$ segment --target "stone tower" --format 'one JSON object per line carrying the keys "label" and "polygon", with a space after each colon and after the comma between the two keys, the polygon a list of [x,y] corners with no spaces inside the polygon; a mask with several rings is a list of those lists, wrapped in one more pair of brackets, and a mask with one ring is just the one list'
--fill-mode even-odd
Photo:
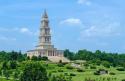
{"label": "stone tower", "polygon": [[40,30],[39,41],[39,45],[38,43],[37,49],[47,49],[54,48],[53,44],[52,46],[51,43],[51,36],[49,24],[48,16],[46,10],[45,10],[41,20]]}
{"label": "stone tower", "polygon": [[62,60],[62,62],[69,62],[69,60],[64,57],[64,51],[63,50],[59,50],[56,48],[53,47],[55,46],[51,44],[51,35],[50,31],[49,22],[48,16],[46,11],[45,9],[43,16],[42,14],[42,18],[40,22],[40,29],[39,40],[38,44],[34,50],[31,50],[27,51],[27,57],[28,55],[31,59],[33,55],[34,56],[39,56],[44,57],[42,56],[48,57],[49,60],[53,62],[60,62],[58,61]]}

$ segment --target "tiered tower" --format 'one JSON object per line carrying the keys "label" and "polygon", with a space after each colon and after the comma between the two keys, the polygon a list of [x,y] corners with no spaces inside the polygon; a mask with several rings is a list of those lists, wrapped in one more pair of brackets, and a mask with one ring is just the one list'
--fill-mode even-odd
{"label": "tiered tower", "polygon": [[49,22],[48,16],[46,10],[45,10],[41,20],[40,29],[39,42],[35,49],[33,50],[31,50],[27,51],[27,57],[28,55],[31,59],[33,55],[34,56],[39,56],[44,57],[42,56],[48,57],[49,60],[53,62],[59,62],[61,59],[63,63],[64,62],[68,62],[70,61],[63,56],[64,51],[63,50],[59,50],[56,48],[53,47],[55,46],[51,44],[51,35],[50,31]]}
{"label": "tiered tower", "polygon": [[53,44],[52,46],[51,43],[51,36],[49,24],[48,16],[46,10],[45,10],[43,15],[42,18],[40,28],[39,42],[39,43],[37,47],[37,49],[47,49],[54,48]]}

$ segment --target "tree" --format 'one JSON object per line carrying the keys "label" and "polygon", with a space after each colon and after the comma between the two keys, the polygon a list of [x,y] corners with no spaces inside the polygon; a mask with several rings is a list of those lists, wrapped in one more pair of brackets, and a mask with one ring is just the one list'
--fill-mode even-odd
{"label": "tree", "polygon": [[0,69],[0,76],[2,76],[2,69]]}
{"label": "tree", "polygon": [[16,70],[13,75],[13,76],[15,80],[15,81],[18,80],[19,76],[19,74],[20,74],[18,70]]}
{"label": "tree", "polygon": [[3,74],[6,78],[8,81],[10,74],[8,70],[4,70],[3,73]]}
{"label": "tree", "polygon": [[96,50],[95,54],[101,54],[101,51],[100,50]]}
{"label": "tree", "polygon": [[74,58],[74,53],[69,51],[67,48],[64,52],[64,56],[71,60],[75,59]]}
{"label": "tree", "polygon": [[26,65],[21,76],[20,81],[48,81],[47,72],[45,68],[39,63],[37,62],[38,63],[34,62],[31,62],[27,64]]}
{"label": "tree", "polygon": [[15,61],[10,61],[9,66],[11,69],[16,69],[17,65],[17,62]]}
{"label": "tree", "polygon": [[38,60],[38,57],[36,56],[32,56],[31,60],[36,61]]}
{"label": "tree", "polygon": [[37,58],[38,61],[41,61],[42,59],[43,58],[39,55]]}
{"label": "tree", "polygon": [[107,61],[103,61],[102,64],[104,67],[110,68],[111,64]]}
{"label": "tree", "polygon": [[30,57],[28,56],[27,55],[26,60],[30,60]]}
{"label": "tree", "polygon": [[42,59],[41,60],[47,61],[48,59],[48,57],[44,56],[40,58]]}
{"label": "tree", "polygon": [[14,51],[13,50],[10,54],[10,60],[17,60],[18,58],[18,53]]}
{"label": "tree", "polygon": [[4,61],[2,65],[2,69],[8,69],[8,66],[6,61]]}

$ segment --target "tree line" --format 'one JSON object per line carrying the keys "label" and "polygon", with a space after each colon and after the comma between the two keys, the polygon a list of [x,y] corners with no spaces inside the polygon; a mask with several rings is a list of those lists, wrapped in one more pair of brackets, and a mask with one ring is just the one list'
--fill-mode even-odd
{"label": "tree line", "polygon": [[76,52],[71,52],[70,50],[66,49],[64,52],[64,56],[71,60],[86,60],[88,62],[94,63],[98,65],[102,64],[112,66],[116,67],[114,66],[124,66],[125,68],[125,54],[113,53],[108,53],[104,51],[103,52],[99,50],[97,50],[94,52],[86,50],[87,49],[79,50],[79,51],[75,53]]}

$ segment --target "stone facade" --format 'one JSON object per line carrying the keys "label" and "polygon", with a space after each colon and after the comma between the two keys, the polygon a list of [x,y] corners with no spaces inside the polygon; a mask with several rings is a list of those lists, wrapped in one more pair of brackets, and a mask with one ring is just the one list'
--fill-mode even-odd
{"label": "stone facade", "polygon": [[49,58],[47,59],[51,58],[51,61],[54,61],[56,57],[58,60],[64,60],[60,58],[64,58],[63,50],[56,50],[58,49],[53,47],[55,46],[51,44],[51,35],[50,31],[49,22],[48,16],[45,10],[44,13],[42,17],[40,28],[39,42],[38,45],[37,45],[35,50],[30,50],[27,52],[27,56],[31,57],[34,56],[45,56]]}

